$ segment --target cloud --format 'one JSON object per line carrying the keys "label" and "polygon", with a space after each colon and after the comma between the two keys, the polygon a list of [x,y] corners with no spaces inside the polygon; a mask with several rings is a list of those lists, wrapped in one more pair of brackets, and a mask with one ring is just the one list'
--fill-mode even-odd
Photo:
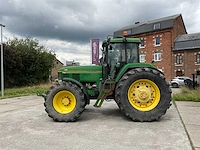
{"label": "cloud", "polygon": [[89,40],[92,38],[99,38],[101,41],[115,31],[125,26],[134,24],[136,21],[143,22],[168,16],[178,14],[182,14],[188,33],[200,32],[200,0],[177,0],[173,1],[165,0],[160,1],[154,0],[100,0],[102,1],[96,0],[42,0],[38,1],[30,0],[0,0],[0,23],[6,24],[5,33],[6,36],[13,36],[26,37],[28,36],[39,39],[41,43],[55,50],[59,58],[63,60],[62,62],[65,64],[65,60],[70,59],[77,61],[81,61],[81,65],[90,62],[90,45]]}
{"label": "cloud", "polygon": [[[41,40],[43,39],[39,40],[45,45],[49,45],[48,46],[47,48],[53,50],[55,52],[58,59],[65,64],[66,61],[71,61],[73,60],[77,62],[82,62],[81,65],[89,65],[91,61],[90,60],[91,53],[90,46],[90,41],[87,42],[89,43],[84,44],[80,44],[69,42],[58,40]],[[59,51],[57,50],[58,48],[59,50]]]}

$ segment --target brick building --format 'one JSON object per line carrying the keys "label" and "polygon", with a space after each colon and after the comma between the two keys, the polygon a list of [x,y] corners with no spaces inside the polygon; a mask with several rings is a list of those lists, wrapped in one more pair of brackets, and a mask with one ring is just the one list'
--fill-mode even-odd
{"label": "brick building", "polygon": [[122,37],[124,31],[127,31],[129,37],[136,37],[141,39],[140,50],[140,62],[145,62],[150,63],[154,60],[154,65],[159,69],[165,74],[167,80],[171,80],[174,76],[174,70],[172,73],[172,49],[174,46],[174,42],[177,37],[182,34],[187,34],[186,30],[181,13],[177,15],[175,15],[167,17],[149,21],[141,23],[137,22],[133,25],[129,26],[127,26],[114,32],[114,37]]}
{"label": "brick building", "polygon": [[200,33],[196,33],[194,34],[185,34],[178,36],[174,43],[174,47],[172,53],[173,51],[172,58],[173,65],[172,70],[172,75],[175,76],[185,76],[192,77],[191,73],[197,75],[198,80],[200,80]]}
{"label": "brick building", "polygon": [[63,67],[63,63],[57,59],[54,60],[54,65],[51,71],[51,75],[50,80],[53,81],[58,78],[58,69],[62,67]]}

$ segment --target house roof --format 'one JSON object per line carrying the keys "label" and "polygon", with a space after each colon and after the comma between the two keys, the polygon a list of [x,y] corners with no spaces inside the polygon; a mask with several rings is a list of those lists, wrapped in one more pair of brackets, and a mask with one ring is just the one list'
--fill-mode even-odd
{"label": "house roof", "polygon": [[56,58],[55,57],[55,61],[59,62],[60,64],[64,65],[61,61]]}
{"label": "house roof", "polygon": [[[129,35],[134,35],[150,32],[157,30],[167,29],[169,28],[173,28],[174,19],[175,19],[180,16],[182,15],[180,14],[175,15],[166,17],[153,20],[140,23],[136,22],[135,24],[128,26],[126,26],[116,31],[115,31],[113,36],[116,37],[122,37],[124,31],[128,31]],[[154,25],[156,24],[160,24],[160,27],[156,29],[154,29]]]}
{"label": "house roof", "polygon": [[173,51],[182,50],[190,50],[200,48],[200,33],[195,33],[193,34],[187,34],[179,35],[176,40],[175,39]]}

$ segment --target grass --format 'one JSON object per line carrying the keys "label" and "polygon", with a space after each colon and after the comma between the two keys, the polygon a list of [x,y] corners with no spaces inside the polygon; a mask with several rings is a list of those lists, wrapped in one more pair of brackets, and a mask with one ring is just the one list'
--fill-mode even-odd
{"label": "grass", "polygon": [[[5,89],[4,93],[4,97],[0,97],[0,99],[16,97],[23,96],[31,95],[35,95],[39,93],[44,93],[54,84],[41,84],[39,85],[32,86],[17,88]],[[176,101],[191,101],[200,102],[200,88],[193,90],[191,90],[187,88],[182,88],[180,92],[173,95],[173,100]]]}
{"label": "grass", "polygon": [[33,95],[40,93],[44,93],[53,85],[51,84],[39,84],[41,85],[27,86],[28,87],[15,88],[5,89],[4,94],[4,96],[2,97],[0,97],[0,99],[9,98],[22,96]]}
{"label": "grass", "polygon": [[193,90],[186,88],[182,88],[180,93],[177,93],[173,95],[173,100],[176,101],[191,101],[200,102],[200,88],[195,89],[195,91],[193,88]]}

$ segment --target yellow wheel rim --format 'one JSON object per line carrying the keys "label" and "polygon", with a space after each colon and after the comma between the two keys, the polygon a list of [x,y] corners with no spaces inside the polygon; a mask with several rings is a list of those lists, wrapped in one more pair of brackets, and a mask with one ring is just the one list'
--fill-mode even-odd
{"label": "yellow wheel rim", "polygon": [[158,104],[160,100],[160,91],[158,87],[155,83],[148,79],[140,79],[132,83],[128,90],[128,99],[131,105],[136,109],[140,111],[149,111],[155,108]]}
{"label": "yellow wheel rim", "polygon": [[74,95],[70,92],[66,90],[62,91],[61,91],[56,94],[53,99],[53,106],[54,108],[58,113],[65,114],[69,113],[73,111],[76,105],[76,99]]}

